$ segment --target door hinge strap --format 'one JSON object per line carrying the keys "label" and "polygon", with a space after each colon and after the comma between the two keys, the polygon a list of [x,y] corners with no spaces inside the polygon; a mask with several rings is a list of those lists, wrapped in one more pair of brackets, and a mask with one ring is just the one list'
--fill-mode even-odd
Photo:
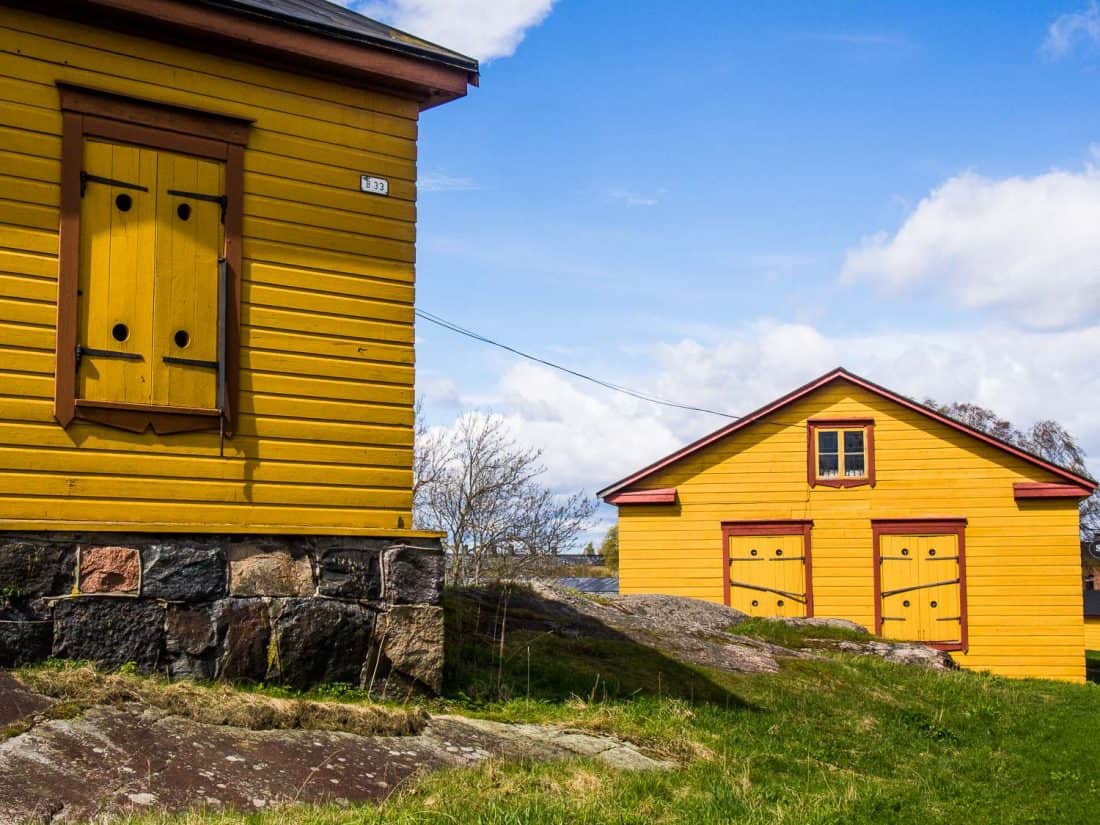
{"label": "door hinge strap", "polygon": [[221,208],[221,220],[224,225],[228,200],[227,195],[213,195],[180,190],[168,189],[166,193],[173,196],[189,198],[196,200],[218,204]]}
{"label": "door hinge strap", "polygon": [[774,562],[793,561],[804,561],[806,557],[802,556],[796,557],[769,557],[765,560]]}
{"label": "door hinge strap", "polygon": [[219,367],[219,362],[199,359],[193,359],[171,356],[163,356],[162,361],[168,364],[193,366],[217,370]]}
{"label": "door hinge strap", "polygon": [[76,365],[79,368],[81,361],[84,356],[139,361],[144,360],[142,355],[135,353],[131,353],[98,349],[77,345],[75,349]]}
{"label": "door hinge strap", "polygon": [[805,603],[806,599],[805,595],[787,591],[730,580],[731,587],[737,587],[764,592],[769,592],[788,597],[800,602]]}
{"label": "door hinge strap", "polygon": [[961,614],[960,616],[942,617],[937,618],[936,621],[961,621]]}
{"label": "door hinge strap", "polygon": [[80,185],[81,198],[85,194],[88,183],[98,183],[103,184],[117,188],[122,188],[136,191],[149,192],[148,187],[115,179],[100,176],[81,171],[80,176]]}
{"label": "door hinge strap", "polygon": [[907,592],[961,583],[959,578],[951,580],[947,580],[918,585],[910,586],[881,592],[883,598]]}

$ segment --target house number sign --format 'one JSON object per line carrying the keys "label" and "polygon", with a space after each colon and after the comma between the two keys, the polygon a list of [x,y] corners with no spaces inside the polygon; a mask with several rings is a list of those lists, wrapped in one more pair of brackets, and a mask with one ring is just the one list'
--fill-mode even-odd
{"label": "house number sign", "polygon": [[388,180],[384,178],[375,177],[367,175],[361,175],[361,191],[372,194],[388,196],[389,187]]}

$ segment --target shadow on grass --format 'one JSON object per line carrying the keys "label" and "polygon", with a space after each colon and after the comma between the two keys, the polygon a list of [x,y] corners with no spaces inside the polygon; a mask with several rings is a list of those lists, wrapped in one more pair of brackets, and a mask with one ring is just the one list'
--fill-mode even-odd
{"label": "shadow on grass", "polygon": [[720,680],[721,676],[676,661],[657,648],[638,643],[621,632],[558,601],[548,600],[522,587],[506,586],[500,588],[454,590],[445,594],[446,625],[445,695],[484,703],[521,698],[560,702],[576,697],[591,701],[619,700],[639,696],[670,697],[734,708],[748,705]]}

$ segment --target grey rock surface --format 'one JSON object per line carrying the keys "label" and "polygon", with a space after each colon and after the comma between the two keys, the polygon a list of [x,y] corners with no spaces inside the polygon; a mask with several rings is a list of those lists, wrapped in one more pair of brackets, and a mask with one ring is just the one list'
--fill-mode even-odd
{"label": "grey rock surface", "polygon": [[419,603],[435,605],[441,603],[445,560],[442,551],[436,547],[429,548],[406,545],[396,545],[388,548],[382,552],[381,566],[384,579],[383,596],[386,601],[398,604],[414,604]]}
{"label": "grey rock surface", "polygon": [[32,821],[71,822],[91,820],[105,822],[143,811],[179,812],[191,808],[257,810],[291,802],[340,803],[383,800],[417,772],[470,765],[495,757],[520,758],[542,761],[583,756],[626,769],[657,769],[668,765],[644,755],[632,746],[610,737],[532,725],[513,725],[449,716],[433,718],[420,734],[405,736],[362,736],[332,731],[280,730],[257,731],[198,723],[135,704],[118,707],[96,707],[74,720],[42,722],[28,732],[0,744],[0,825]]}
{"label": "grey rock surface", "polygon": [[319,551],[319,569],[318,594],[328,597],[361,600],[376,600],[380,597],[381,585],[379,562],[379,550],[335,547]]}
{"label": "grey rock surface", "polygon": [[838,618],[816,617],[781,617],[776,620],[793,627],[824,627],[848,630],[859,633],[868,634],[868,629],[862,625],[850,620]]}
{"label": "grey rock surface", "polygon": [[323,599],[282,599],[272,601],[272,650],[269,656],[268,677],[299,689],[323,682],[358,683],[367,653],[374,624],[374,612],[357,604]]}
{"label": "grey rock surface", "polygon": [[225,552],[214,540],[207,543],[183,541],[179,543],[156,543],[141,550],[142,568],[142,595],[168,601],[193,602],[206,602],[223,598],[227,591],[227,572]]}
{"label": "grey rock surface", "polygon": [[52,655],[58,658],[88,660],[113,669],[131,661],[146,672],[157,667],[164,635],[165,609],[155,602],[123,597],[82,596],[78,598],[60,600],[54,606],[54,634]]}
{"label": "grey rock surface", "polygon": [[76,554],[75,547],[23,540],[0,540],[0,591],[13,601],[21,601],[40,597],[65,595],[73,589],[76,577]]}

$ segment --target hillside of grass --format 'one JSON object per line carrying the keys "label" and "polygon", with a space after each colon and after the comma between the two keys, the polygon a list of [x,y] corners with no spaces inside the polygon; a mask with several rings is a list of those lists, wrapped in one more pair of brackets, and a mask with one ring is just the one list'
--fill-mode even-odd
{"label": "hillside of grass", "polygon": [[[1100,685],[1009,680],[965,672],[941,673],[822,650],[817,660],[786,660],[779,674],[742,675],[690,666],[636,642],[520,629],[487,635],[472,606],[450,596],[446,695],[428,709],[510,721],[541,722],[616,734],[681,765],[663,772],[620,772],[585,761],[546,765],[494,762],[478,768],[428,775],[400,789],[382,807],[296,807],[246,814],[195,814],[182,818],[146,817],[139,822],[260,823],[275,825],[373,825],[377,823],[809,823],[1090,823],[1100,818],[1100,774],[1094,769],[1100,741]],[[813,647],[814,629],[781,629],[758,622],[756,632]]]}

